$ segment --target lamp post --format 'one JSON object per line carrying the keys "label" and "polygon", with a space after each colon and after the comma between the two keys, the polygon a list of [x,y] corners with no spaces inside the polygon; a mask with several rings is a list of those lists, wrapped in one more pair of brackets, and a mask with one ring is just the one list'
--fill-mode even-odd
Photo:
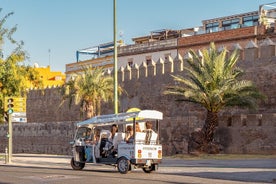
{"label": "lamp post", "polygon": [[114,31],[113,29],[114,37],[114,56],[113,54],[114,66],[113,70],[114,72],[114,113],[117,114],[118,112],[118,83],[117,79],[118,81],[117,70],[118,72],[117,65],[117,40],[116,33],[117,35],[116,20],[116,0],[113,0],[113,25]]}

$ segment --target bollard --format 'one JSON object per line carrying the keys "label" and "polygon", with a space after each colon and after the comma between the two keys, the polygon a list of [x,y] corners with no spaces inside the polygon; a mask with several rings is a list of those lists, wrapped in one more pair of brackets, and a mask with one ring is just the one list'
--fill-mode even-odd
{"label": "bollard", "polygon": [[5,147],[5,164],[9,163],[8,162],[8,149],[9,148]]}

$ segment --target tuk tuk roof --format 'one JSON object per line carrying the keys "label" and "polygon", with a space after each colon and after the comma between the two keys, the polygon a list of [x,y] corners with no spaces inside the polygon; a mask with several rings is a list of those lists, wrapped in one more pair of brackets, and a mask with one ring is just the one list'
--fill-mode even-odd
{"label": "tuk tuk roof", "polygon": [[96,116],[90,119],[77,123],[77,125],[78,127],[92,124],[99,126],[110,125],[115,123],[118,124],[124,124],[129,123],[133,121],[133,118],[141,120],[141,119],[154,120],[162,120],[163,118],[163,113],[155,110],[140,110],[142,111],[130,112],[120,113],[116,114],[112,114],[106,115]]}

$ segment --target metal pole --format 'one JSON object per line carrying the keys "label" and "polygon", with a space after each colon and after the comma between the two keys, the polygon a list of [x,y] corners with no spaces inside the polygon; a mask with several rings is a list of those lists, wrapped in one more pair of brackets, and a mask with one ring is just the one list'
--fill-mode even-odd
{"label": "metal pole", "polygon": [[8,115],[8,136],[7,134],[8,142],[8,163],[11,163],[12,157],[12,116],[10,112]]}
{"label": "metal pole", "polygon": [[118,69],[117,68],[117,40],[116,36],[117,32],[116,23],[116,0],[113,0],[113,14],[114,12],[113,18],[114,34],[114,58],[113,56],[114,62],[114,113],[117,114],[118,112],[118,83],[117,79],[118,81],[117,73]]}
{"label": "metal pole", "polygon": [[5,164],[8,164],[8,149],[9,148],[5,147]]}

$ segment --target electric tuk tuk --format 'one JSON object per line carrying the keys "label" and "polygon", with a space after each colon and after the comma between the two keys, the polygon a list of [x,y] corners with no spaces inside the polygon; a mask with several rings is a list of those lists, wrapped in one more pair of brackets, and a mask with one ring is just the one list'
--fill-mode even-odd
{"label": "electric tuk tuk", "polygon": [[[85,164],[90,164],[101,165],[103,164],[117,167],[118,171],[123,174],[125,174],[136,168],[141,168],[144,172],[149,173],[158,169],[158,164],[160,164],[162,159],[162,146],[159,141],[159,134],[160,122],[163,118],[163,113],[155,110],[141,110],[139,111],[97,116],[87,120],[77,123],[74,139],[71,143],[72,147],[73,156],[71,160],[71,165],[74,170],[82,170],[85,166]],[[132,126],[133,130],[132,141],[126,141],[126,126]],[[119,129],[115,134],[114,138],[111,141],[110,136],[111,134],[110,129],[115,123]],[[144,126],[145,122],[150,122],[153,126],[153,128],[149,130]],[[142,127],[140,132],[136,131],[136,126],[138,126]],[[92,141],[87,142],[88,139]]]}

